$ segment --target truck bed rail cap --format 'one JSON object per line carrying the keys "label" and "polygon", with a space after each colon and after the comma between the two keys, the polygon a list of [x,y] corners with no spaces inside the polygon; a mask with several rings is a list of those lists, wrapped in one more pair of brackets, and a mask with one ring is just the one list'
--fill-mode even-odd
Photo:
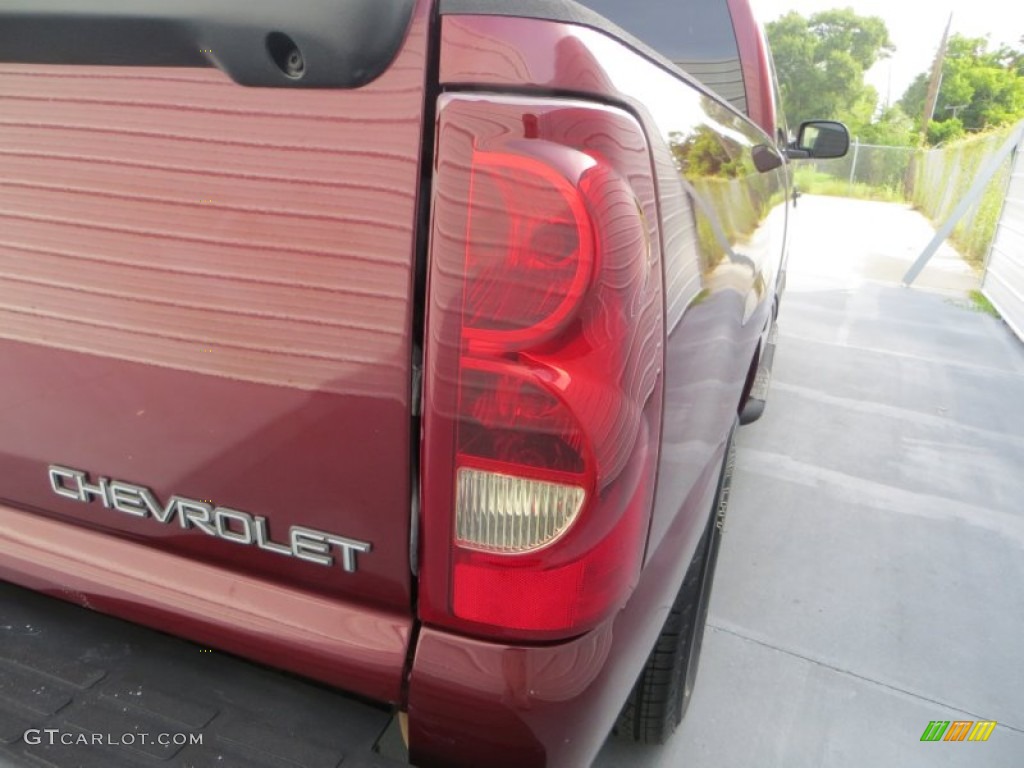
{"label": "truck bed rail cap", "polygon": [[499,16],[534,19],[571,24],[596,30],[632,48],[674,74],[681,75],[701,87],[695,80],[678,65],[650,46],[608,19],[585,5],[572,0],[439,0],[439,15],[470,15]]}
{"label": "truck bed rail cap", "polygon": [[0,63],[192,67],[218,67],[236,82],[248,86],[314,88],[355,88],[369,83],[386,70],[403,43],[416,0],[175,0],[171,3],[151,0],[0,0]]}

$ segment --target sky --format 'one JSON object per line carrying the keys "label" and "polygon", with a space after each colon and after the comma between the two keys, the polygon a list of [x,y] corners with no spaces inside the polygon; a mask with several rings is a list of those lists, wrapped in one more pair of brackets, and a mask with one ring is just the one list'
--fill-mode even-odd
{"label": "sky", "polygon": [[1024,3],[1019,0],[909,0],[750,0],[756,15],[765,24],[793,10],[807,16],[822,10],[851,6],[859,16],[880,16],[886,23],[897,51],[869,71],[866,80],[877,88],[883,104],[889,95],[892,102],[897,101],[918,74],[930,68],[949,17],[953,13],[952,32],[972,37],[989,36],[995,48],[1002,43],[1020,45],[1019,41],[1024,34]]}

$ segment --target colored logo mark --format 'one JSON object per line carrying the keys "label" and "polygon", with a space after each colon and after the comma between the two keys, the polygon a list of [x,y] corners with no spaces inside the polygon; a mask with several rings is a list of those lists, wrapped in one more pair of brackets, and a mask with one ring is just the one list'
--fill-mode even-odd
{"label": "colored logo mark", "polygon": [[930,742],[944,741],[953,742],[973,741],[980,742],[988,741],[998,722],[986,721],[930,721],[920,740]]}

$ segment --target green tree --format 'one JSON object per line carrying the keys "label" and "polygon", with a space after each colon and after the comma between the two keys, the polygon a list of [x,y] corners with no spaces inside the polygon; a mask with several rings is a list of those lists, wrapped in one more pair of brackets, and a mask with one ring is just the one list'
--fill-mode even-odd
{"label": "green tree", "polygon": [[742,147],[728,136],[721,136],[708,126],[701,125],[691,134],[687,136],[677,132],[672,133],[670,145],[678,167],[689,178],[737,178],[750,170],[745,168]]}
{"label": "green tree", "polygon": [[1004,62],[1006,66],[1020,76],[1024,76],[1024,36],[1022,36],[1019,41],[1021,48],[1017,49],[1008,46],[1004,46],[999,49],[996,54],[999,59]]}
{"label": "green tree", "polygon": [[908,116],[900,105],[896,104],[883,110],[874,121],[859,127],[858,134],[861,143],[891,146],[913,146],[917,141],[917,125],[915,120]]}
{"label": "green tree", "polygon": [[766,29],[782,87],[785,113],[791,125],[814,118],[845,120],[854,128],[870,123],[877,105],[878,95],[875,89],[864,82],[864,73],[878,61],[888,56],[894,49],[886,26],[882,18],[859,16],[850,8],[819,12],[807,18],[796,12],[792,12],[767,25]]}
{"label": "green tree", "polygon": [[[994,51],[989,50],[986,38],[970,38],[955,34],[950,40],[948,51],[943,63],[943,78],[933,119],[928,130],[929,143],[938,143],[961,137],[965,133],[980,132],[1015,122],[1024,117],[1024,52],[1004,46]],[[901,100],[904,110],[918,120],[922,120],[930,75],[922,72],[912,83]]]}
{"label": "green tree", "polygon": [[945,144],[963,138],[966,134],[962,121],[958,117],[954,117],[940,122],[931,122],[928,127],[927,136],[928,143],[933,146],[941,144]]}

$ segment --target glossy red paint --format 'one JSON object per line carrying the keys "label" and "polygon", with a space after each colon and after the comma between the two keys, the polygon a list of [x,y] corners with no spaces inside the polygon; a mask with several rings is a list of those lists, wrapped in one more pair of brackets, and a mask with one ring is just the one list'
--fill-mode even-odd
{"label": "glossy red paint", "polygon": [[[251,93],[236,89],[215,72],[128,73],[120,80],[104,70],[0,66],[0,361],[0,465],[7,504],[0,507],[0,577],[307,675],[383,701],[407,704],[413,761],[428,766],[581,766],[594,757],[654,643],[710,511],[723,450],[747,372],[770,311],[787,197],[781,173],[757,176],[749,168],[726,180],[697,178],[686,169],[686,150],[699,138],[729,136],[728,150],[745,161],[765,133],[690,81],[595,29],[528,19],[448,16],[441,21],[440,86],[544,101],[570,97],[630,115],[647,139],[643,175],[654,183],[642,199],[662,268],[665,365],[655,398],[665,397],[658,476],[642,570],[628,603],[585,634],[546,646],[483,640],[444,629],[427,613],[409,669],[405,669],[413,627],[409,547],[413,267],[430,1],[420,0],[406,45],[388,72],[365,89],[338,93]],[[150,487],[163,500],[176,493],[265,515],[272,530],[298,523],[374,543],[353,576],[53,496],[45,479],[51,461]],[[754,232],[733,229],[707,191],[720,184],[774,208]],[[447,586],[424,578],[420,593],[445,601]],[[433,567],[449,553],[427,542],[423,554]],[[449,481],[426,465],[423,485]]]}
{"label": "glossy red paint", "polygon": [[[753,172],[731,183],[760,200],[774,201],[755,232],[730,231],[728,208],[709,196],[709,188],[720,181],[700,179],[679,166],[676,156],[686,138],[705,132],[726,132],[747,157],[754,146],[766,144],[764,132],[679,76],[646,59],[622,43],[589,28],[525,19],[484,16],[443,17],[440,79],[443,85],[535,89],[545,92],[568,90],[626,106],[641,122],[650,145],[658,197],[661,246],[664,267],[666,356],[664,425],[657,497],[648,548],[648,558],[691,491],[708,458],[728,434],[747,372],[768,319],[775,282],[783,258],[788,199],[784,171],[762,174]],[[694,551],[700,530],[694,524],[688,551]]]}
{"label": "glossy red paint", "polygon": [[[48,565],[34,565],[30,554],[2,562],[6,576],[142,623],[154,624],[384,700],[396,701],[412,613],[410,544],[411,379],[414,267],[428,28],[432,2],[419,2],[405,44],[387,72],[365,88],[347,91],[242,88],[217,70],[0,65],[0,468],[3,502],[32,514],[5,513],[12,532],[37,531],[26,541]],[[163,502],[177,494],[265,517],[272,540],[286,543],[291,526],[303,526],[372,543],[355,574],[223,540],[198,531],[58,497],[50,490],[46,469],[51,462],[149,488]],[[90,571],[68,558],[45,555],[47,541],[91,559]],[[281,613],[281,627],[249,615],[260,600]]]}
{"label": "glossy red paint", "polygon": [[[243,89],[217,70],[0,65],[0,469],[6,502],[182,556],[185,563],[213,564],[300,590],[409,613],[411,345],[419,170],[430,2],[420,2],[405,45],[386,74],[360,90]],[[180,495],[266,517],[271,539],[282,542],[293,524],[365,541],[374,547],[350,574],[189,530],[54,496],[46,478],[50,462],[148,487],[161,500]]]}
{"label": "glossy red paint", "polygon": [[754,16],[749,0],[727,0],[736,33],[746,91],[748,110],[751,120],[765,131],[768,136],[775,137],[778,126],[777,121],[777,108],[774,99],[772,70],[770,70],[768,48],[763,29]]}
{"label": "glossy red paint", "polygon": [[399,701],[403,665],[412,627],[410,616],[348,604],[204,563],[0,505],[0,578],[97,610],[119,616],[316,679],[380,701]]}
{"label": "glossy red paint", "polygon": [[665,536],[663,545],[646,566],[629,602],[611,621],[577,639],[556,645],[528,647],[488,643],[428,628],[420,631],[410,684],[409,711],[411,759],[422,768],[524,768],[590,765],[604,742],[664,622],[688,562],[674,554],[689,546],[691,518],[705,522],[713,502],[723,450],[714,453],[691,498]]}
{"label": "glossy red paint", "polygon": [[[421,630],[409,684],[410,743],[414,762],[424,766],[584,766],[595,757],[651,649],[709,515],[723,451],[747,373],[769,315],[774,277],[781,259],[786,203],[783,175],[748,172],[731,183],[744,193],[778,201],[754,233],[734,230],[717,217],[728,214],[706,195],[720,180],[695,178],[678,159],[687,141],[706,132],[727,133],[746,157],[766,140],[763,131],[680,77],[597,30],[551,22],[486,16],[442,17],[441,85],[471,89],[511,89],[525,95],[570,92],[625,107],[638,118],[650,145],[659,207],[658,230],[663,256],[665,303],[664,417],[657,487],[644,569],[628,603],[608,621],[578,638],[559,644],[532,647],[466,638],[428,626]],[[716,235],[713,245],[697,236],[698,221]]]}

